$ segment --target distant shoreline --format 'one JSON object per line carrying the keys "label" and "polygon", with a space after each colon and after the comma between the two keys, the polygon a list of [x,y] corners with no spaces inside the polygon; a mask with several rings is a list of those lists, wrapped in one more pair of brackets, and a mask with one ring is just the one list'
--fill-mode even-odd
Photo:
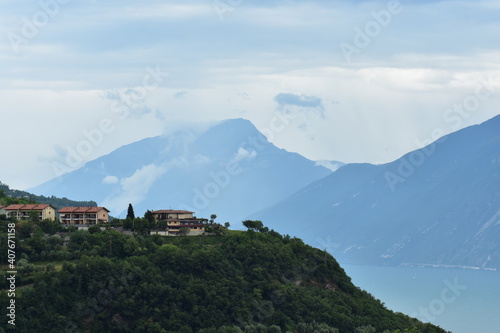
{"label": "distant shoreline", "polygon": [[443,268],[454,268],[472,270],[476,270],[495,271],[499,271],[495,268],[480,267],[474,266],[466,266],[454,265],[438,264],[434,264],[414,263],[403,263],[399,265],[405,267],[422,267]]}

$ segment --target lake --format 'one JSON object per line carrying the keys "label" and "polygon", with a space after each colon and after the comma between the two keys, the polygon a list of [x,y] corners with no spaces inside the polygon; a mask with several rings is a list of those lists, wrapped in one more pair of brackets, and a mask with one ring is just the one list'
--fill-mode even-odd
{"label": "lake", "polygon": [[500,333],[500,272],[494,271],[447,268],[417,267],[383,267],[352,265],[340,263],[352,280],[354,284],[364,289],[383,302],[389,309],[413,316],[425,322],[430,322],[455,333]]}

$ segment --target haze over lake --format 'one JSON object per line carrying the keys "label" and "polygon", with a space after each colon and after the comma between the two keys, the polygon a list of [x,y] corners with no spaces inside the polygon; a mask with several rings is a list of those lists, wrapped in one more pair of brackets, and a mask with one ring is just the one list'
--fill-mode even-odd
{"label": "haze over lake", "polygon": [[500,333],[500,290],[498,286],[500,281],[500,272],[494,271],[447,268],[412,267],[382,267],[341,264],[352,279],[354,284],[366,290],[386,304],[389,309],[411,315],[425,322],[430,322],[455,333]]}

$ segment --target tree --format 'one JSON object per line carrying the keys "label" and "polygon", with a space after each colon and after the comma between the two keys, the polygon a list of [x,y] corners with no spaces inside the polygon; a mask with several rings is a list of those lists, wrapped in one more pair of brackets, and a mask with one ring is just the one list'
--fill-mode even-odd
{"label": "tree", "polygon": [[135,218],[134,210],[132,204],[130,203],[128,207],[127,218],[129,218],[133,221]]}
{"label": "tree", "polygon": [[227,229],[229,229],[231,225],[230,224],[229,222],[225,222],[224,227]]}
{"label": "tree", "polygon": [[149,223],[147,219],[140,218],[136,218],[134,221],[133,229],[134,231],[139,233],[140,234],[146,234],[151,228]]}
{"label": "tree", "polygon": [[33,264],[28,262],[28,260],[23,258],[18,261],[17,266],[18,271],[24,273],[30,273],[34,271],[35,269],[34,265]]}
{"label": "tree", "polygon": [[186,227],[181,227],[179,230],[179,235],[185,236],[189,234],[190,232],[190,228]]}
{"label": "tree", "polygon": [[144,215],[144,219],[148,220],[148,221],[150,225],[150,226],[154,226],[155,225],[155,221],[154,216],[152,212],[153,211],[147,210]]}
{"label": "tree", "polygon": [[242,222],[244,226],[248,228],[249,230],[258,231],[264,231],[264,227],[262,222],[258,220],[246,220]]}
{"label": "tree", "polygon": [[123,223],[123,225],[124,229],[128,229],[129,230],[133,229],[133,223],[132,219],[128,218],[126,218]]}
{"label": "tree", "polygon": [[357,327],[355,333],[375,333],[376,331],[375,327],[368,325],[369,326],[365,326]]}
{"label": "tree", "polygon": [[100,232],[101,232],[101,230],[100,226],[96,225],[95,225],[88,227],[88,231],[90,234],[94,234]]}
{"label": "tree", "polygon": [[34,222],[36,223],[40,221],[40,219],[38,211],[33,210],[29,212],[29,221]]}
{"label": "tree", "polygon": [[128,255],[132,255],[136,254],[139,250],[140,246],[139,242],[133,237],[132,237],[128,239],[127,239],[124,245],[124,252]]}
{"label": "tree", "polygon": [[21,221],[23,222],[19,222],[16,224],[16,228],[21,238],[29,238],[31,234],[34,230],[34,226],[32,222]]}
{"label": "tree", "polygon": [[211,214],[210,218],[210,222],[212,225],[217,217],[217,215],[215,214]]}
{"label": "tree", "polygon": [[158,222],[156,226],[157,226],[157,228],[164,230],[166,230],[168,225],[167,222],[168,221],[162,220]]}
{"label": "tree", "polygon": [[2,198],[6,197],[5,192],[3,189],[0,189],[0,198]]}
{"label": "tree", "polygon": [[38,223],[38,225],[44,233],[50,234],[54,234],[61,229],[60,223],[56,222],[58,221],[53,221],[49,219],[44,219]]}

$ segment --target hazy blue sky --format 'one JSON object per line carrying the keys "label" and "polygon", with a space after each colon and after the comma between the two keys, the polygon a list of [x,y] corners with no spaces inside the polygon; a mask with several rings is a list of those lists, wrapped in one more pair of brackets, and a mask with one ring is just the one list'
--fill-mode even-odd
{"label": "hazy blue sky", "polygon": [[387,162],[421,146],[435,137],[486,120],[500,112],[500,3],[496,1],[257,1],[253,0],[135,1],[3,0],[0,5],[0,81],[2,162],[0,166],[0,180],[14,187],[26,188],[55,177],[54,162],[64,163],[69,151],[80,149],[83,160],[91,160],[125,144],[168,131],[187,121],[209,122],[240,117],[249,119],[260,129],[272,133],[272,141],[277,145],[315,160],[338,160],[346,162]]}

